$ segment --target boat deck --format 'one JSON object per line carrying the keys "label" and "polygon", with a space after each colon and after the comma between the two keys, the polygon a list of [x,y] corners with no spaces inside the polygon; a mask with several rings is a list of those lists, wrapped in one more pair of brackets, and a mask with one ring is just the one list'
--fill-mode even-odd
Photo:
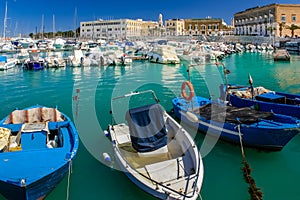
{"label": "boat deck", "polygon": [[273,114],[274,113],[268,112],[264,112],[255,110],[248,107],[239,108],[231,106],[224,106],[216,104],[206,104],[206,105],[196,108],[192,109],[194,113],[203,117],[209,120],[212,120],[220,122],[242,123],[247,124],[257,123],[260,119],[267,119],[272,118]]}
{"label": "boat deck", "polygon": [[[163,149],[159,151],[154,154],[148,155],[146,155],[142,153],[138,153],[132,146],[130,139],[128,126],[127,126],[123,124],[123,125],[114,126],[115,132],[119,134],[116,134],[116,141],[121,152],[124,156],[124,157],[130,165],[134,168],[140,168],[150,164],[160,162],[177,158],[183,155],[183,153],[180,147],[180,146],[174,138],[168,138],[168,140],[167,149],[163,150]],[[172,135],[174,134],[170,134],[168,135]]]}

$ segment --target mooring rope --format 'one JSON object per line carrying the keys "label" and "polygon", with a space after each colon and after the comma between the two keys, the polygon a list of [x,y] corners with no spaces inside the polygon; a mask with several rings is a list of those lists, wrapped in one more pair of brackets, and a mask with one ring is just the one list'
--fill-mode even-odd
{"label": "mooring rope", "polygon": [[262,200],[263,194],[260,188],[257,188],[256,185],[255,181],[251,176],[250,174],[252,170],[250,166],[246,160],[246,159],[245,155],[242,141],[242,137],[240,129],[240,124],[238,124],[238,128],[240,143],[243,160],[242,164],[243,162],[244,167],[240,168],[242,169],[245,181],[250,185],[248,189],[249,194],[250,192],[251,200]]}
{"label": "mooring rope", "polygon": [[72,160],[69,160],[68,177],[67,187],[67,191],[66,200],[70,199],[69,198],[69,192],[70,182],[70,178],[72,171]]}
{"label": "mooring rope", "polygon": [[201,194],[199,193],[200,200],[203,200]]}

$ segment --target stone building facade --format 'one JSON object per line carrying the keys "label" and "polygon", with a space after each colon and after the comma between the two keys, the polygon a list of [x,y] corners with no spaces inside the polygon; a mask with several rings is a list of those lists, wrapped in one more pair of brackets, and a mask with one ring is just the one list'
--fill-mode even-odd
{"label": "stone building facade", "polygon": [[209,18],[199,19],[185,19],[184,22],[185,35],[195,35],[193,36],[202,35],[219,35],[221,30],[223,26],[223,20],[218,18],[211,18],[207,17]]}
{"label": "stone building facade", "polygon": [[184,29],[184,24],[185,24],[183,19],[170,19],[165,21],[166,35],[171,36],[177,36],[184,35],[185,30]]}
{"label": "stone building facade", "polygon": [[[234,14],[234,31],[235,35],[244,35],[267,36],[292,36],[291,28],[297,26],[300,28],[300,4],[271,4],[264,6],[259,6],[247,9],[243,11]],[[300,36],[300,29],[295,28],[294,31],[294,36]]]}

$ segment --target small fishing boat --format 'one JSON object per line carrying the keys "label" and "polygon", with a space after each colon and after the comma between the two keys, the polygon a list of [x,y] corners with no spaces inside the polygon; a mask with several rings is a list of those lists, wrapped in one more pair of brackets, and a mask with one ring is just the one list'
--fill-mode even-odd
{"label": "small fishing boat", "polygon": [[15,110],[6,117],[0,121],[0,192],[5,198],[23,200],[44,199],[47,194],[54,189],[59,182],[69,173],[72,161],[75,157],[78,149],[79,140],[77,131],[70,118],[56,109],[37,105],[21,110]]}
{"label": "small fishing boat", "polygon": [[280,150],[296,135],[300,132],[300,121],[296,118],[289,116],[281,115],[270,112],[257,111],[248,107],[242,108],[238,108],[228,105],[222,104],[222,102],[212,101],[206,98],[198,96],[194,96],[191,100],[187,100],[187,98],[179,97],[173,99],[172,102],[175,116],[177,117],[189,125],[207,134],[209,134],[230,142],[240,144],[240,134],[242,137],[244,147],[245,146],[268,150]]}
{"label": "small fishing boat", "polygon": [[300,119],[300,94],[283,93],[285,92],[274,91],[267,89],[261,86],[255,87],[243,85],[238,85],[228,84],[226,90],[226,85],[221,85],[220,87],[221,99],[227,99],[233,106],[238,107],[252,107],[258,110],[263,111],[267,111],[285,115],[288,115],[296,117]]}
{"label": "small fishing boat", "polygon": [[[127,122],[109,125],[108,131],[110,135],[114,151],[115,157],[122,171],[127,175],[129,179],[142,189],[155,197],[162,199],[197,199],[201,190],[204,172],[202,158],[195,143],[187,131],[172,118],[166,112],[158,102],[156,95],[151,89],[146,91],[130,93],[120,97],[113,98],[112,102],[118,99],[131,98],[137,95],[142,96],[150,93],[155,101],[155,103],[131,108],[126,112],[125,117]],[[146,102],[142,100],[138,102]]]}
{"label": "small fishing boat", "polygon": [[290,55],[288,51],[286,50],[288,49],[276,49],[274,53],[274,61],[290,61]]}
{"label": "small fishing boat", "polygon": [[29,58],[24,61],[23,65],[24,69],[29,70],[41,70],[47,67],[47,63],[46,60],[39,55],[40,51],[36,49],[33,49],[28,51],[29,55]]}

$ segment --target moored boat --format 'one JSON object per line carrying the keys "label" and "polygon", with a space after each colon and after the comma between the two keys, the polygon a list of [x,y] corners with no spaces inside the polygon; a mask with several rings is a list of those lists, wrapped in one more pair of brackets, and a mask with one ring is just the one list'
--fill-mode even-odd
{"label": "moored boat", "polygon": [[169,45],[155,45],[152,50],[150,50],[147,54],[147,56],[150,62],[154,62],[164,64],[178,64],[180,63],[180,59],[178,57],[174,47]]}
{"label": "moored boat", "polygon": [[7,58],[7,56],[0,56],[0,70],[5,70],[15,67],[18,61],[17,59],[13,58]]}
{"label": "moored boat", "polygon": [[267,111],[285,115],[293,116],[300,119],[300,94],[283,93],[285,92],[274,91],[267,89],[261,86],[255,87],[248,86],[244,85],[239,85],[227,84],[227,93],[226,90],[226,86],[221,84],[220,88],[221,94],[221,99],[227,99],[233,106],[238,107],[252,107],[258,110],[263,111]]}
{"label": "moored boat", "polygon": [[289,116],[276,114],[269,112],[258,111],[247,107],[243,108],[239,108],[223,104],[219,102],[215,102],[203,97],[195,96],[191,100],[181,97],[174,98],[172,101],[175,115],[180,119],[189,125],[207,134],[209,134],[230,142],[240,144],[240,136],[242,137],[243,145],[260,149],[271,150],[280,150],[296,135],[300,132],[300,121],[296,118]]}
{"label": "moored boat", "polygon": [[0,121],[0,163],[1,167],[0,174],[0,192],[5,198],[10,199],[28,200],[31,199],[43,199],[47,194],[53,190],[56,186],[70,171],[71,164],[77,153],[79,141],[77,131],[70,118],[56,109],[37,105],[21,110],[16,110],[12,112],[6,117]]}
{"label": "moored boat", "polygon": [[127,111],[125,117],[127,122],[110,125],[108,129],[111,137],[115,157],[120,167],[130,180],[142,189],[155,197],[162,199],[196,199],[199,195],[202,185],[204,170],[201,156],[195,143],[187,131],[168,115],[160,105],[153,91],[144,91],[127,94],[123,96],[114,98],[113,101],[134,96],[148,93],[152,94],[155,100],[155,104],[149,104],[132,108]]}
{"label": "moored boat", "polygon": [[285,49],[276,49],[274,53],[274,61],[290,61],[290,56],[289,52]]}
{"label": "moored boat", "polygon": [[39,55],[40,51],[36,49],[31,49],[33,50],[28,51],[29,55],[29,58],[24,61],[23,65],[24,69],[29,70],[41,70],[47,67],[47,64],[46,60]]}

